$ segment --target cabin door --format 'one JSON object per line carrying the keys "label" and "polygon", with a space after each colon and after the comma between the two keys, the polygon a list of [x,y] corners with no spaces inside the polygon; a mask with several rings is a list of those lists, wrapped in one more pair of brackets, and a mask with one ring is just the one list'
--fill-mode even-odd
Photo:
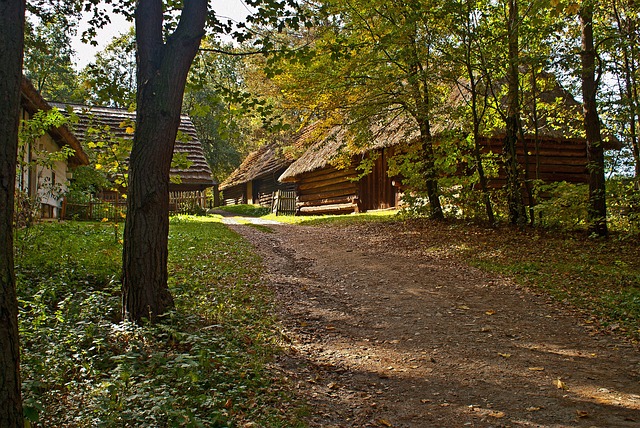
{"label": "cabin door", "polygon": [[371,210],[388,208],[396,206],[396,190],[387,174],[388,166],[387,162],[389,154],[387,149],[383,149],[377,152],[378,156],[375,161],[370,173],[359,181],[359,191],[360,209],[364,211]]}

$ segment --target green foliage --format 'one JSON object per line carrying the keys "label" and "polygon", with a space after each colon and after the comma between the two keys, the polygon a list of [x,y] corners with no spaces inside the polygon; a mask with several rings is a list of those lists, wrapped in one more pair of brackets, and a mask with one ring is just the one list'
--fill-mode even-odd
{"label": "green foliage", "polygon": [[35,87],[46,99],[69,102],[80,102],[83,98],[76,73],[73,68],[72,59],[74,53],[71,47],[71,37],[76,34],[75,30],[77,23],[73,16],[66,16],[56,15],[47,20],[43,20],[31,17],[26,20],[25,27],[24,73],[33,83]]}
{"label": "green foliage", "polygon": [[258,283],[260,262],[247,243],[216,220],[182,216],[172,219],[170,231],[170,286],[178,308],[155,326],[138,326],[120,321],[120,271],[121,245],[114,225],[103,223],[75,223],[43,224],[18,233],[16,265],[20,306],[20,324],[22,344],[23,393],[27,420],[45,426],[200,426],[223,427],[241,426],[250,421],[258,426],[281,427],[301,426],[287,386],[270,366],[277,344],[271,309],[272,296]]}
{"label": "green foliage", "polygon": [[87,93],[87,101],[103,106],[109,106],[128,109],[135,109],[136,103],[136,70],[135,55],[136,51],[134,30],[132,29],[113,38],[103,51],[97,53],[94,62],[88,65],[82,72],[80,77],[83,81],[83,86]]}

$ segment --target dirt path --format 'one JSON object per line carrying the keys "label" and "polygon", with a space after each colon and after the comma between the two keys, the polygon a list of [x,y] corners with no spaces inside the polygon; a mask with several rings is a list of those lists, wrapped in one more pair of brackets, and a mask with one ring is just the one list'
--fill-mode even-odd
{"label": "dirt path", "polygon": [[280,304],[280,317],[291,352],[280,362],[311,407],[310,427],[640,427],[640,352],[629,344],[590,331],[573,313],[509,281],[482,273],[441,252],[425,252],[425,236],[413,229],[400,234],[381,224],[341,228],[271,225],[271,234],[243,224],[229,225],[255,245],[265,262],[265,280],[275,287]]}

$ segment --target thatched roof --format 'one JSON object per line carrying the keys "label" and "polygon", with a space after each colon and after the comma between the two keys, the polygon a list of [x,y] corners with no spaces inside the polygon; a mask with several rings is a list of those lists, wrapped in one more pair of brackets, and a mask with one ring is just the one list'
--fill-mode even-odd
{"label": "thatched roof", "polygon": [[[393,146],[400,143],[414,140],[419,134],[415,121],[406,117],[398,116],[385,125],[374,124],[370,128],[371,140],[354,149],[352,142],[354,138],[345,128],[338,126],[331,128],[322,135],[315,137],[316,142],[279,177],[281,182],[294,181],[296,176],[325,167],[344,152],[358,155],[367,151]],[[570,93],[560,86],[552,75],[546,73],[537,97],[539,101],[548,106],[546,110],[539,111],[538,123],[538,138],[545,140],[581,142],[585,144],[581,112],[583,107]],[[459,134],[469,132],[470,126],[467,119],[453,116],[450,112],[461,106],[470,102],[470,90],[462,83],[454,86],[448,101],[448,114],[433,118],[431,131],[434,138],[449,133]],[[533,121],[523,113],[522,119],[526,138],[533,138],[534,132]],[[499,139],[504,138],[505,130],[501,125],[483,133],[483,137]],[[620,149],[621,144],[615,137],[607,136],[604,140],[604,149]],[[526,112],[531,109],[526,106],[522,109]]]}
{"label": "thatched roof", "polygon": [[[200,190],[214,185],[211,170],[206,160],[201,143],[198,139],[195,127],[188,116],[181,114],[181,121],[179,126],[178,135],[174,148],[174,154],[186,154],[186,158],[189,165],[187,168],[176,168],[172,167],[170,172],[173,177],[179,177],[181,184],[171,186],[183,190]],[[78,118],[78,122],[74,126],[74,131],[80,140],[84,141],[91,138],[88,134],[89,128],[108,127],[109,131],[114,137],[129,140],[133,139],[132,127],[135,126],[136,113],[123,109],[107,107],[86,106],[82,105],[51,103],[63,111],[70,109]]]}
{"label": "thatched roof", "polygon": [[229,175],[220,185],[220,191],[237,185],[246,183],[250,181],[262,178],[281,170],[291,164],[293,160],[278,152],[278,146],[275,144],[267,144],[252,152],[246,157],[240,166]]}
{"label": "thatched roof", "polygon": [[[65,124],[64,126],[50,129],[48,132],[59,147],[68,146],[74,150],[74,154],[69,160],[70,165],[89,165],[89,159],[78,139],[69,129]],[[21,103],[23,108],[32,115],[39,111],[47,111],[52,109],[52,105],[45,100],[35,88],[30,80],[23,76],[21,84]]]}
{"label": "thatched roof", "polygon": [[413,139],[417,135],[416,130],[409,122],[400,118],[383,125],[377,123],[369,128],[367,141],[359,141],[359,137],[349,132],[347,127],[335,126],[323,131],[306,137],[315,141],[279,178],[281,182],[293,181],[295,176],[323,168],[343,154],[351,155],[367,153],[367,151],[391,147]]}

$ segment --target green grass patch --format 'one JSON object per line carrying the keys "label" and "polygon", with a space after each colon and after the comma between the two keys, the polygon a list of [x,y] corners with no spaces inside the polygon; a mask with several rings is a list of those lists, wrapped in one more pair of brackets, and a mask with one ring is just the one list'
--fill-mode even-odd
{"label": "green grass patch", "polygon": [[26,416],[30,423],[45,426],[103,426],[160,427],[177,426],[236,427],[252,421],[256,426],[280,427],[303,426],[299,416],[300,408],[272,364],[274,355],[279,352],[277,335],[272,313],[273,295],[259,283],[260,261],[247,243],[213,217],[192,217],[180,216],[171,221],[169,257],[170,285],[177,307],[162,324],[140,327],[119,321],[121,244],[120,231],[106,223],[47,223],[18,233],[16,265],[20,311],[23,388]]}
{"label": "green grass patch", "polygon": [[268,215],[271,212],[269,208],[257,205],[245,204],[222,206],[215,208],[229,213],[241,216],[256,217],[260,217]]}

